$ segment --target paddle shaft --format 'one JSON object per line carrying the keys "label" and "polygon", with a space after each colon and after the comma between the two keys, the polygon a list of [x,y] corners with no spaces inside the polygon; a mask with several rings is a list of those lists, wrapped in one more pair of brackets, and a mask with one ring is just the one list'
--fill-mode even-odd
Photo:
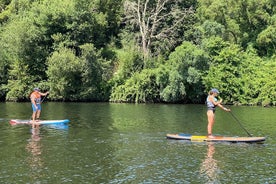
{"label": "paddle shaft", "polygon": [[48,95],[46,94],[43,98],[40,103],[42,103],[46,97]]}
{"label": "paddle shaft", "polygon": [[233,117],[239,124],[243,129],[243,131],[244,129],[246,133],[251,137],[253,136],[244,128],[244,127],[240,122],[236,116],[230,111],[230,113]]}

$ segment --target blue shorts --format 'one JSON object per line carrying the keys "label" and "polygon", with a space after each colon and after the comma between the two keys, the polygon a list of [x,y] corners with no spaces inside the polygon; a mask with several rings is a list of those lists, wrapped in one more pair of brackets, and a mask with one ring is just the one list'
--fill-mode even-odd
{"label": "blue shorts", "polygon": [[32,108],[33,112],[35,112],[39,110],[41,111],[41,104],[36,104],[37,108],[37,110],[33,104],[32,103]]}

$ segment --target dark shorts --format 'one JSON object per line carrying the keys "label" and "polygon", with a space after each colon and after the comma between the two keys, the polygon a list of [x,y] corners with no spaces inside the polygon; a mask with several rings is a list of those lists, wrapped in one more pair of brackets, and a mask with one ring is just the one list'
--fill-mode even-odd
{"label": "dark shorts", "polygon": [[39,110],[41,111],[41,104],[36,104],[37,108],[37,110],[33,104],[32,103],[32,108],[33,112],[35,112]]}
{"label": "dark shorts", "polygon": [[214,114],[216,109],[214,108],[207,108],[207,111],[211,110],[211,112],[212,110]]}

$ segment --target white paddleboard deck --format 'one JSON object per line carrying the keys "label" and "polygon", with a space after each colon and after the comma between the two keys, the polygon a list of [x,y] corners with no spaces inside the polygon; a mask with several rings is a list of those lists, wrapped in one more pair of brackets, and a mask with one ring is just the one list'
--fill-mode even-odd
{"label": "white paddleboard deck", "polygon": [[[42,125],[49,124],[53,124],[64,123],[62,124],[67,123],[71,122],[67,119],[63,119],[65,120],[40,120],[35,122],[35,124]],[[32,124],[32,121],[30,120],[23,120],[17,119],[13,119],[8,122],[12,125],[25,124]]]}

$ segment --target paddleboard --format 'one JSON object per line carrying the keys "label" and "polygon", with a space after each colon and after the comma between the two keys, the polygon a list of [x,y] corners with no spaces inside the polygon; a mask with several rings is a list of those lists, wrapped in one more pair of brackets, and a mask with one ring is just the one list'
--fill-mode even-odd
{"label": "paddleboard", "polygon": [[265,141],[266,138],[264,137],[236,137],[218,136],[214,136],[214,138],[209,138],[206,136],[194,135],[188,134],[181,133],[177,134],[168,134],[165,136],[169,139],[181,140],[196,141],[200,141],[217,142],[231,142],[236,143],[241,142],[248,143],[261,142]]}
{"label": "paddleboard", "polygon": [[[63,119],[65,120],[40,120],[35,122],[35,124],[42,125],[58,124],[70,123],[69,122],[69,120],[67,119]],[[8,122],[12,125],[25,124],[32,124],[31,120],[23,120],[17,119],[13,119]]]}

